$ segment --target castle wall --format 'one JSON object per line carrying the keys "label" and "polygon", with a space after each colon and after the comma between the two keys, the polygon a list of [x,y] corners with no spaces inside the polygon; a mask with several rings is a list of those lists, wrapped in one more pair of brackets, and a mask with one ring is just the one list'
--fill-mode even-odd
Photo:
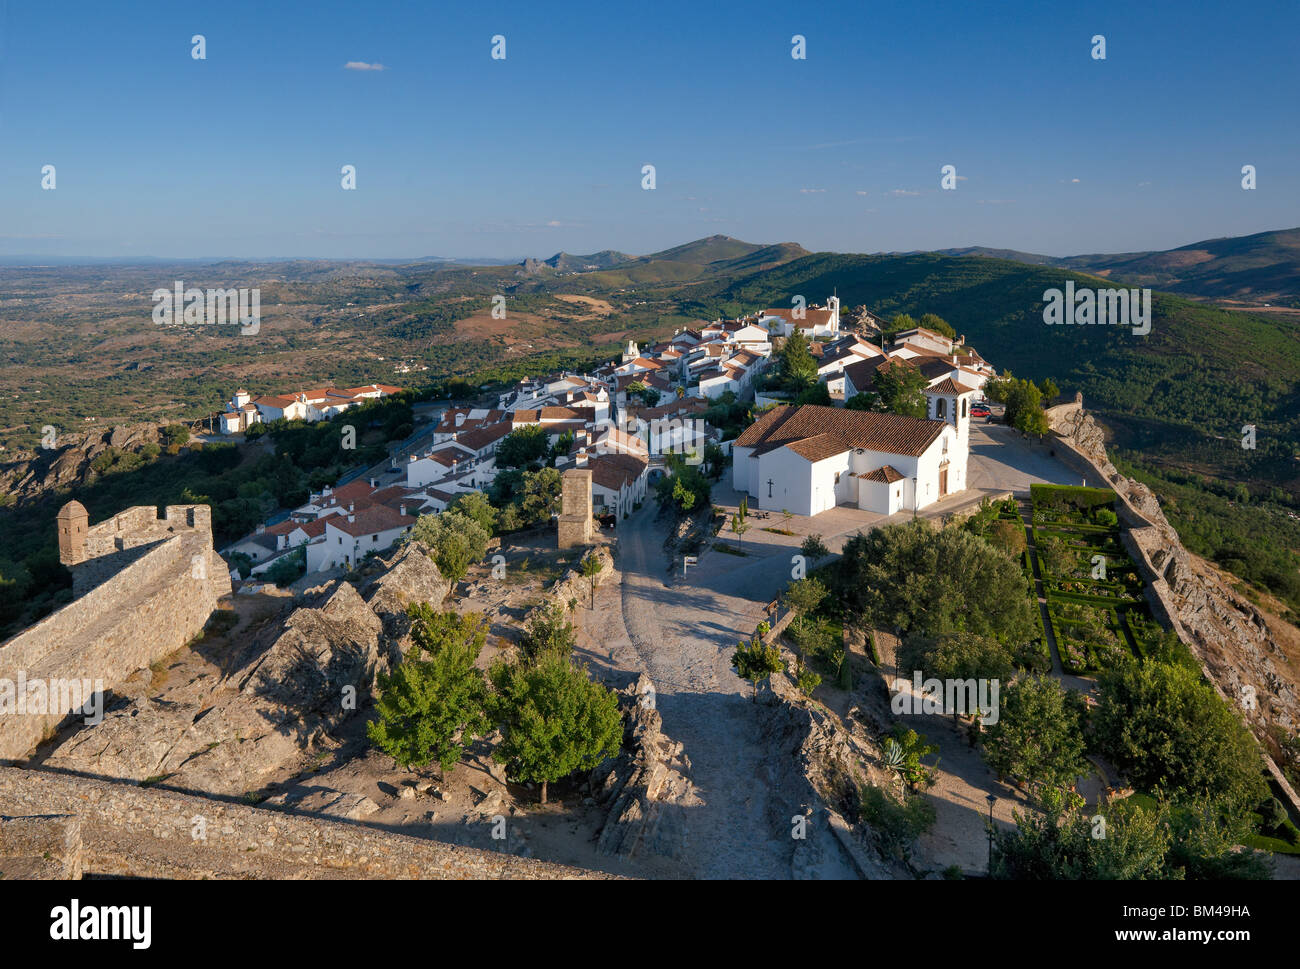
{"label": "castle wall", "polygon": [[547,862],[416,838],[362,825],[84,777],[0,767],[0,816],[71,815],[79,820],[80,858],[74,859],[75,869],[89,874],[172,879],[542,879],[613,878],[606,874]]}
{"label": "castle wall", "polygon": [[[0,680],[15,684],[20,680],[99,680],[106,690],[197,637],[221,597],[232,592],[227,567],[212,548],[210,531],[201,516],[199,526],[167,532],[167,525],[181,526],[184,515],[167,520],[143,518],[145,539],[151,543],[138,558],[73,601],[0,646]],[[66,706],[47,713],[0,711],[0,761],[22,758],[73,710]],[[141,536],[123,533],[128,540]]]}

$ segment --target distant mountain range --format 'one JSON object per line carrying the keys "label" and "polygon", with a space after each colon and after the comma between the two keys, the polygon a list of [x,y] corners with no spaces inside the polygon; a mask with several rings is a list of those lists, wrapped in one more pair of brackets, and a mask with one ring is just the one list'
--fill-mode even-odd
{"label": "distant mountain range", "polygon": [[1204,241],[1169,250],[1113,254],[1089,254],[1061,258],[1012,250],[975,247],[939,250],[941,255],[994,257],[1029,264],[1082,270],[1104,277],[1204,299],[1237,301],[1249,303],[1282,303],[1300,307],[1300,227]]}
{"label": "distant mountain range", "polygon": [[[1202,299],[1258,305],[1268,303],[1300,307],[1300,227],[1197,242],[1171,250],[1056,257],[1016,250],[976,246],[937,250],[938,256],[998,258],[1029,265],[1084,271],[1100,277]],[[724,235],[714,235],[658,252],[637,257],[611,249],[583,256],[560,252],[547,259],[527,259],[517,265],[527,276],[597,273],[591,284],[622,286],[689,281],[774,268],[812,254],[797,243],[766,245],[746,242]],[[885,253],[889,256],[913,256],[919,252]]]}
{"label": "distant mountain range", "polygon": [[794,243],[766,245],[745,242],[725,235],[714,235],[645,256],[633,256],[613,250],[606,250],[586,256],[560,252],[546,260],[528,259],[518,265],[526,275],[579,272],[593,274],[592,285],[619,288],[632,285],[691,282],[702,278],[757,271],[774,267],[809,254],[804,248]]}

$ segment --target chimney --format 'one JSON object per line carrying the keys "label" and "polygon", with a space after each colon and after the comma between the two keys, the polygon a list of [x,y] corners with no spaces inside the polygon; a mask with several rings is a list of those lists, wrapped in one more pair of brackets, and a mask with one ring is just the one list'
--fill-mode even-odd
{"label": "chimney", "polygon": [[371,477],[369,480],[370,487],[373,489],[377,487],[377,478]]}
{"label": "chimney", "polygon": [[321,494],[323,498],[332,494],[332,489],[329,485],[323,488]]}
{"label": "chimney", "polygon": [[465,414],[462,412],[458,412],[455,417],[455,426],[460,427],[464,424],[465,418]]}
{"label": "chimney", "polygon": [[399,507],[399,513],[402,517],[407,515],[407,507],[405,503],[401,503]]}
{"label": "chimney", "polygon": [[348,509],[349,513],[353,512],[354,510],[354,502],[350,501],[348,505]]}
{"label": "chimney", "polygon": [[584,468],[588,466],[588,457],[587,452],[584,450],[578,452],[575,456],[575,465],[579,468]]}
{"label": "chimney", "polygon": [[348,523],[355,523],[355,514],[348,514],[347,519]]}
{"label": "chimney", "polygon": [[265,524],[259,523],[256,527],[255,534],[260,535],[265,532]]}

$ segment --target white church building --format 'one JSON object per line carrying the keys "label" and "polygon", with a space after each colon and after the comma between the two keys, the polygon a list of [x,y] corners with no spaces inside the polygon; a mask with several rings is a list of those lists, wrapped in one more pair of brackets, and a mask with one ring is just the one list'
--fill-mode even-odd
{"label": "white church building", "polygon": [[977,391],[949,380],[926,390],[930,419],[812,405],[777,406],[739,435],[734,445],[733,486],[761,510],[785,510],[808,517],[842,504],[885,515],[922,508],[967,488],[970,406]]}

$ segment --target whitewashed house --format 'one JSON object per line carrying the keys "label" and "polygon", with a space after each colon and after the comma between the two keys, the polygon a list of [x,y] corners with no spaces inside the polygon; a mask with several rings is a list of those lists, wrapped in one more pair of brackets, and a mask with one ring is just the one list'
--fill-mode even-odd
{"label": "whitewashed house", "polygon": [[[733,486],[750,496],[758,509],[787,511],[810,516],[843,504],[886,515],[902,509],[923,508],[948,495],[966,489],[969,410],[946,411],[950,420],[930,420],[812,405],[797,407],[786,405],[769,411],[737,438],[734,447]],[[935,396],[947,400],[945,392]]]}

